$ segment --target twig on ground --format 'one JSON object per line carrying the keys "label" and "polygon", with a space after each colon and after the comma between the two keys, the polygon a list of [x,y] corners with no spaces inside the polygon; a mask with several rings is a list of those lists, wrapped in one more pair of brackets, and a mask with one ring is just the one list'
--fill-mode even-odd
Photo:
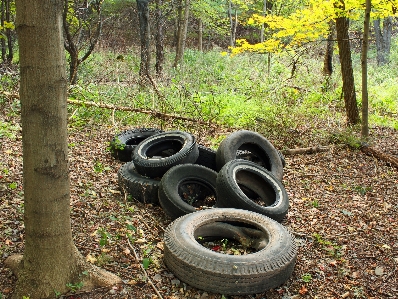
{"label": "twig on ground", "polygon": [[162,295],[159,292],[148,275],[145,269],[140,261],[140,260],[135,250],[135,249],[130,242],[130,241],[131,240],[127,239],[130,248],[131,248],[134,255],[134,257],[138,263],[139,263],[141,268],[145,275],[148,280],[149,283],[157,295],[160,299],[163,299]]}

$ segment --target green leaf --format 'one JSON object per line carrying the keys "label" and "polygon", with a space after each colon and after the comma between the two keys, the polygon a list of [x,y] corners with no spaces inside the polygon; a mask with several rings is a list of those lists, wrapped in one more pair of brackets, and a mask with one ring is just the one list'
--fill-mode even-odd
{"label": "green leaf", "polygon": [[128,230],[135,231],[137,231],[136,227],[132,226],[134,225],[128,224],[126,226]]}
{"label": "green leaf", "polygon": [[8,185],[9,188],[13,190],[17,188],[17,183],[15,182],[11,183]]}
{"label": "green leaf", "polygon": [[144,269],[148,269],[148,268],[150,264],[150,259],[148,258],[143,258],[142,262]]}

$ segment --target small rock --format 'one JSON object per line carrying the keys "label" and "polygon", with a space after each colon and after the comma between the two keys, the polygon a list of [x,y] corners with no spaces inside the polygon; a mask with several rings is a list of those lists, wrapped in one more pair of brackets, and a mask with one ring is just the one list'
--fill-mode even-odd
{"label": "small rock", "polygon": [[375,268],[375,275],[380,276],[384,274],[384,270],[383,267],[378,266],[378,267]]}
{"label": "small rock", "polygon": [[160,274],[156,274],[153,278],[154,281],[160,282],[162,279],[162,278]]}
{"label": "small rock", "polygon": [[180,284],[180,280],[176,279],[172,279],[171,282],[172,285],[174,285],[178,286]]}
{"label": "small rock", "polygon": [[208,294],[209,293],[205,292],[201,295],[200,299],[204,299],[208,298]]}

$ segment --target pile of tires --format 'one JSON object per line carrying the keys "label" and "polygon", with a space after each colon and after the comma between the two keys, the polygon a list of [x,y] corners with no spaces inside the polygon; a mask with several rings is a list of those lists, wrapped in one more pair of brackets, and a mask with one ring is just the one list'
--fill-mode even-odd
{"label": "pile of tires", "polygon": [[[118,170],[118,179],[120,187],[137,200],[144,203],[160,204],[164,211],[173,221],[168,227],[165,233],[164,263],[181,280],[191,285],[204,290],[229,295],[259,293],[282,284],[292,275],[297,255],[293,236],[279,223],[287,215],[289,204],[287,193],[282,183],[285,161],[283,155],[265,138],[260,134],[252,131],[242,130],[231,133],[220,144],[217,151],[197,144],[194,136],[184,131],[165,131],[149,128],[138,128],[125,131],[115,136],[111,143],[111,151],[114,158],[127,162]],[[243,255],[227,255],[213,251],[201,245],[199,240],[214,240],[218,238],[230,238],[246,244],[255,250],[251,253]]]}

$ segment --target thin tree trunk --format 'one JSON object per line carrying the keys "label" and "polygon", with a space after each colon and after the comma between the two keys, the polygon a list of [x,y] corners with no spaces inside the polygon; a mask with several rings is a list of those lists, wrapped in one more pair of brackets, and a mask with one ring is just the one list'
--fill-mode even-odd
{"label": "thin tree trunk", "polygon": [[198,51],[202,52],[203,50],[203,23],[201,18],[199,18],[198,21]]}
{"label": "thin tree trunk", "polygon": [[343,92],[344,96],[345,108],[347,116],[347,122],[350,126],[356,124],[360,122],[359,113],[356,101],[356,97],[354,79],[349,38],[348,32],[349,28],[349,20],[344,17],[336,18],[336,32],[338,44],[339,52],[339,57],[341,66],[341,70],[343,83]]}
{"label": "thin tree trunk", "polygon": [[[4,38],[0,39],[1,43],[1,51],[2,61],[5,62],[6,62],[6,42]],[[1,0],[1,24],[0,22],[1,27],[4,27],[5,15],[5,1],[7,0]]]}
{"label": "thin tree trunk", "polygon": [[230,23],[230,47],[234,47],[235,45],[234,35],[233,34],[234,30],[233,26],[234,24],[232,16],[232,1],[230,0],[228,0],[228,15]]}
{"label": "thin tree trunk", "polygon": [[184,7],[184,11],[182,12],[181,10],[180,20],[179,18],[178,37],[178,43],[175,60],[173,66],[176,67],[182,60],[184,53],[186,40],[189,21],[190,1],[191,0],[185,0]]}
{"label": "thin tree trunk", "polygon": [[362,117],[361,136],[362,140],[366,141],[369,137],[368,114],[368,99],[367,76],[367,64],[368,42],[369,36],[370,18],[371,4],[371,0],[366,0],[366,4],[364,24],[364,31],[362,47],[361,63],[362,71]]}
{"label": "thin tree trunk", "polygon": [[[70,194],[68,162],[67,113],[67,95],[66,64],[63,47],[62,22],[63,0],[16,0],[17,17],[16,26],[18,35],[20,59],[20,90],[23,156],[24,215],[25,237],[24,256],[14,255],[7,258],[6,263],[18,277],[17,283],[13,294],[14,299],[25,296],[34,299],[54,297],[54,291],[65,293],[69,290],[65,284],[83,281],[87,287],[111,285],[122,281],[117,277],[88,264],[78,252],[73,243],[70,218]],[[81,277],[83,271],[88,271],[89,275]],[[105,279],[105,273],[110,275]]]}
{"label": "thin tree trunk", "polygon": [[149,76],[150,72],[150,40],[149,17],[149,11],[148,4],[149,0],[137,0],[137,5],[139,18],[140,30],[141,52],[141,58],[140,69],[139,74],[141,78]]}
{"label": "thin tree trunk", "polygon": [[390,54],[391,45],[392,27],[392,17],[386,17],[383,21],[383,28],[381,29],[380,23],[380,19],[374,20],[373,24],[374,24],[375,37],[376,41],[377,57],[377,62],[378,66],[380,66],[388,63]]}
{"label": "thin tree trunk", "polygon": [[163,42],[164,38],[163,29],[163,17],[162,10],[161,5],[162,7],[163,0],[156,0],[156,37],[155,35],[156,43],[156,65],[155,63],[156,75],[161,76],[163,72],[164,56],[164,46]]}
{"label": "thin tree trunk", "polygon": [[[12,32],[10,28],[7,28],[6,31],[7,41],[8,51],[7,60],[10,64],[12,62],[13,58],[13,45],[12,36]],[[6,12],[6,21],[10,23],[11,22],[10,5],[10,0],[6,0],[6,8],[5,6]]]}
{"label": "thin tree trunk", "polygon": [[330,20],[329,27],[329,32],[327,40],[326,51],[325,49],[324,64],[323,71],[324,75],[329,76],[331,76],[333,72],[333,53],[334,37],[335,29],[334,22]]}
{"label": "thin tree trunk", "polygon": [[176,52],[175,59],[173,65],[174,68],[178,66],[179,60],[181,56],[181,48],[182,42],[181,44],[182,37],[183,27],[182,29],[183,19],[183,5],[182,0],[178,1],[177,15],[176,32],[175,37],[176,35]]}
{"label": "thin tree trunk", "polygon": [[[260,31],[260,42],[263,43],[264,41],[264,37],[265,25],[266,24],[262,23]],[[267,0],[264,0],[263,5],[263,16],[266,16],[267,12]]]}

